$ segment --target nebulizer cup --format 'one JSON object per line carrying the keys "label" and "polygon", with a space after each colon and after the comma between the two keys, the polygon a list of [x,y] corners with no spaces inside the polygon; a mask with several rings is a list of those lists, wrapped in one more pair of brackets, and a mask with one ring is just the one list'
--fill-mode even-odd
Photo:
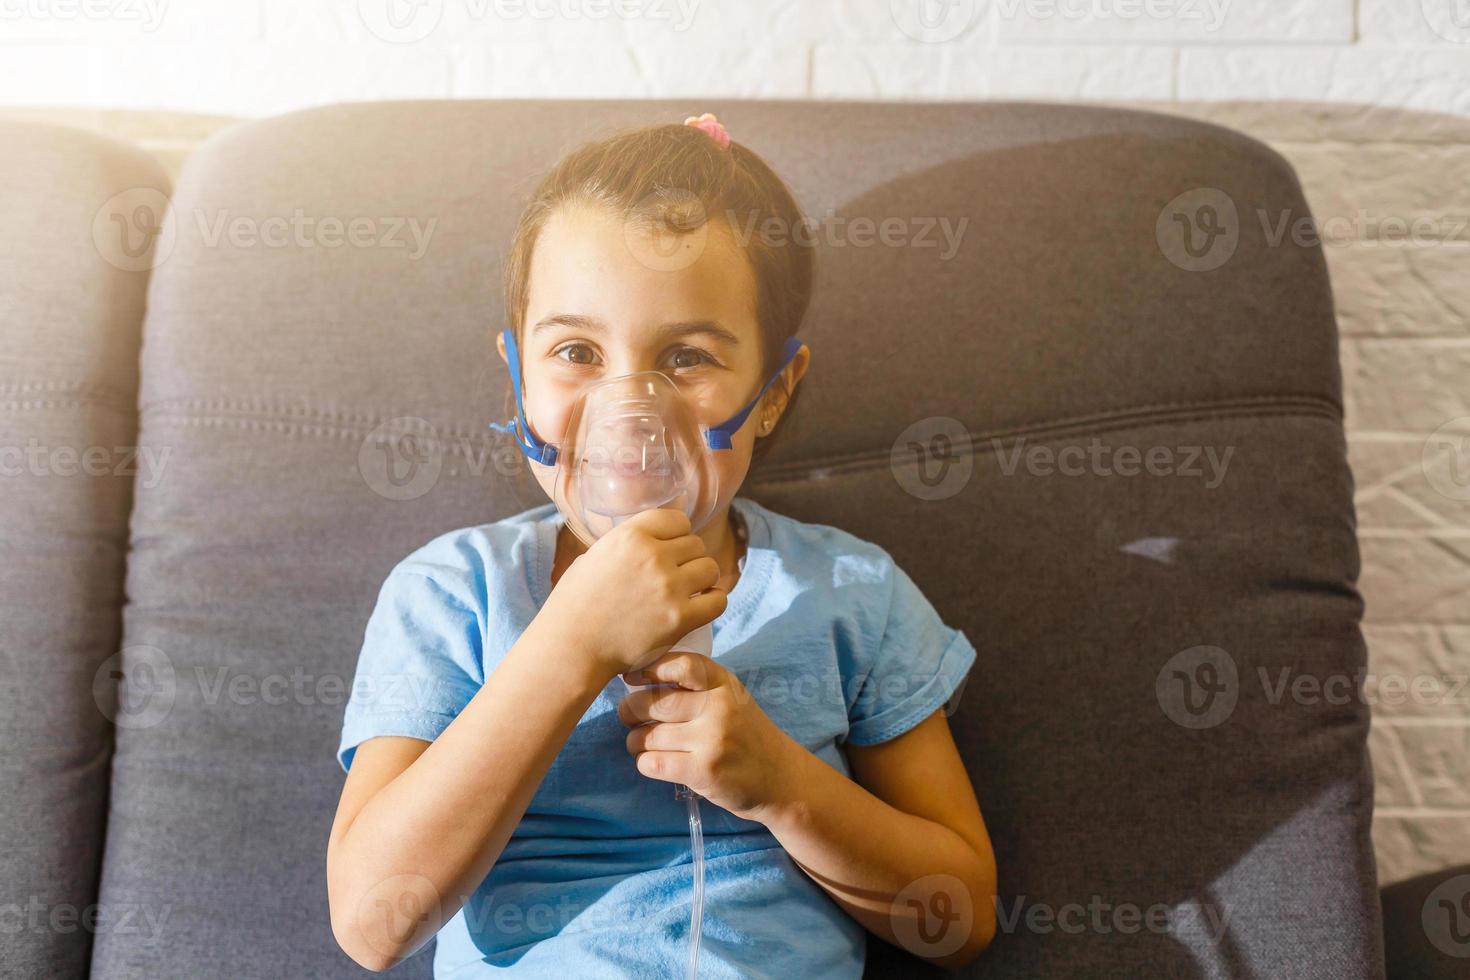
{"label": "nebulizer cup", "polygon": [[[643,371],[590,385],[575,402],[560,449],[561,459],[554,486],[554,499],[569,528],[587,545],[638,513],[657,507],[683,510],[696,533],[707,523],[718,502],[718,475],[706,447],[706,434],[677,388],[661,372]],[[704,852],[698,794],[679,784],[674,797],[686,801],[694,869],[694,887],[687,977],[697,976],[704,893]],[[711,624],[704,624],[673,643],[670,650],[689,650],[710,657],[713,638]]]}

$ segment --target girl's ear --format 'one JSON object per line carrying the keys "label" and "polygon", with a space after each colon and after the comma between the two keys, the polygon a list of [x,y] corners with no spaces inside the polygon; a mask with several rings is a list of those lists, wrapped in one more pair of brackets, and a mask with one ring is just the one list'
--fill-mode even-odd
{"label": "girl's ear", "polygon": [[761,410],[771,418],[772,428],[784,413],[791,396],[807,370],[811,353],[806,345],[802,345],[798,352],[782,373],[782,379],[771,386],[763,399]]}
{"label": "girl's ear", "polygon": [[503,362],[509,370],[508,357],[504,340],[504,336],[502,332],[496,332],[496,347]]}

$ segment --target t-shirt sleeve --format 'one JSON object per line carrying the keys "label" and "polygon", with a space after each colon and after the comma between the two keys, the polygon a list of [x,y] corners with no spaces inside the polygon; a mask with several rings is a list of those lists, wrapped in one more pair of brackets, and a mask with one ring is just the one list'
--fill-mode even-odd
{"label": "t-shirt sleeve", "polygon": [[948,627],[911,578],[890,559],[888,570],[892,590],[886,617],[868,672],[858,684],[849,715],[848,745],[871,745],[888,741],[911,729],[947,703],[966,678],[976,656],[976,650],[962,631]]}
{"label": "t-shirt sleeve", "polygon": [[384,582],[366,627],[343,723],[337,758],[344,771],[349,770],[357,745],[370,738],[380,736],[407,736],[433,742],[483,685],[482,628],[473,591],[473,576],[437,563],[415,561],[412,556],[397,565]]}

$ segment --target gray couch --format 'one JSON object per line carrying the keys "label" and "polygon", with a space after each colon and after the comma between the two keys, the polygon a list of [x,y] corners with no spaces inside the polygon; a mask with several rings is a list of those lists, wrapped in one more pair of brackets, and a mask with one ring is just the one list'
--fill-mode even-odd
{"label": "gray couch", "polygon": [[[783,445],[750,476],[741,493],[802,520],[836,525],[882,544],[981,653],[951,717],[993,837],[1000,876],[1001,934],[970,976],[1374,979],[1385,973],[1373,853],[1367,706],[1342,692],[1364,663],[1351,473],[1345,459],[1336,324],[1321,250],[1268,239],[1279,217],[1309,214],[1293,170],[1272,150],[1229,130],[1160,115],[1047,104],[429,101],[329,106],[227,128],[191,157],[175,190],[137,149],[64,129],[3,124],[6,229],[0,235],[0,447],[42,447],[3,481],[0,580],[0,907],[21,909],[21,929],[0,929],[0,973],[18,977],[334,977],[361,973],[335,946],[328,924],[323,847],[342,779],[332,754],[364,624],[384,576],[398,559],[443,530],[497,519],[543,502],[507,440],[483,425],[505,417],[498,272],[515,216],[538,171],[579,141],[617,127],[711,110],[772,161],[823,228],[818,293],[803,335],[815,358]],[[870,977],[927,973],[904,952],[870,939]],[[170,192],[174,212],[160,235],[149,232],[150,203]],[[64,461],[97,447],[91,476]],[[393,972],[427,976],[427,953]]]}

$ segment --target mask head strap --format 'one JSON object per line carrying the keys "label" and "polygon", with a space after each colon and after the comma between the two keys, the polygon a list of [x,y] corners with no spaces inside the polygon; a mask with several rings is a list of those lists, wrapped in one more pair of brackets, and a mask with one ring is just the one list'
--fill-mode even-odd
{"label": "mask head strap", "polygon": [[516,398],[517,417],[505,423],[488,423],[489,429],[513,435],[522,453],[532,461],[548,466],[556,465],[558,454],[557,447],[539,439],[525,421],[522,389],[521,360],[512,329],[505,329],[502,334],[506,349],[510,373]]}
{"label": "mask head strap", "polygon": [[[517,417],[505,423],[488,423],[488,429],[513,435],[521,451],[530,460],[549,466],[557,465],[558,448],[539,439],[525,422],[520,357],[512,331],[506,328],[503,332],[511,378],[516,396]],[[719,425],[706,429],[705,438],[710,450],[727,450],[732,448],[731,436],[739,429],[765,392],[790,363],[803,344],[799,339],[793,337],[788,339],[783,349],[783,359],[753,399],[738,413]]]}
{"label": "mask head strap", "polygon": [[783,349],[783,358],[780,364],[767,380],[755,397],[738,413],[720,425],[707,429],[706,440],[710,448],[716,450],[727,450],[732,448],[731,436],[742,426],[745,420],[769,387],[789,364],[802,345],[801,341],[794,337],[788,339]]}

